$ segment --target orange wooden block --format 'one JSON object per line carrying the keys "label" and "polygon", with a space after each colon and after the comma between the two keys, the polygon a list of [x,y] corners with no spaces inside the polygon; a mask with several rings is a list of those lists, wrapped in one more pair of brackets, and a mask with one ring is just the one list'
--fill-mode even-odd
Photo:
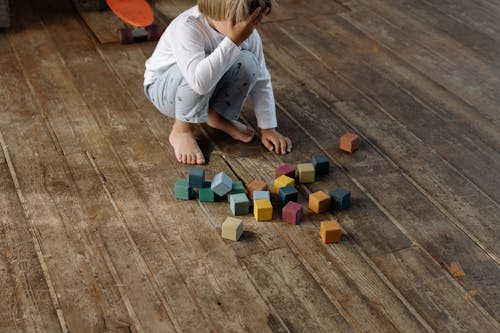
{"label": "orange wooden block", "polygon": [[359,148],[360,141],[359,137],[355,133],[349,132],[345,133],[340,139],[340,149],[344,151],[352,153],[353,152]]}
{"label": "orange wooden block", "polygon": [[320,234],[322,239],[324,243],[328,243],[339,242],[341,238],[341,230],[340,226],[338,222],[331,220],[333,221],[322,221],[320,227]]}
{"label": "orange wooden block", "polygon": [[309,209],[314,212],[317,213],[322,213],[328,211],[330,208],[330,204],[331,200],[330,196],[326,193],[322,191],[318,191],[309,195]]}
{"label": "orange wooden block", "polygon": [[266,182],[261,180],[253,180],[253,181],[249,183],[247,187],[250,200],[253,200],[253,192],[256,191],[264,191],[268,190],[268,186]]}

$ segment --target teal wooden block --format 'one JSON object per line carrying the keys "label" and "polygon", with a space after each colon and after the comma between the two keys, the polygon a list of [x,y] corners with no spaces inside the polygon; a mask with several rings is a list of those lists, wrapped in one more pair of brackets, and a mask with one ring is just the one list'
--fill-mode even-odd
{"label": "teal wooden block", "polygon": [[217,195],[222,196],[226,195],[228,193],[232,190],[232,185],[233,183],[230,177],[223,172],[219,172],[212,180],[211,187],[212,189]]}
{"label": "teal wooden block", "polygon": [[232,212],[235,216],[241,215],[245,215],[249,213],[249,200],[245,193],[238,193],[237,194],[233,194],[229,196],[230,203],[230,207]]}
{"label": "teal wooden block", "polygon": [[228,194],[228,199],[229,201],[229,196],[233,194],[243,193],[247,192],[245,190],[245,188],[242,182],[242,181],[233,181],[232,185],[232,189],[231,190]]}
{"label": "teal wooden block", "polygon": [[174,190],[175,198],[177,199],[184,200],[188,200],[193,199],[195,195],[194,191],[190,188],[189,189],[188,180],[183,178],[184,179],[178,179],[176,183],[175,182]]}
{"label": "teal wooden block", "polygon": [[278,195],[280,202],[284,205],[291,201],[296,202],[298,201],[298,192],[294,186],[286,186],[281,188],[280,187]]}
{"label": "teal wooden block", "polygon": [[215,193],[212,191],[211,186],[211,182],[209,181],[205,181],[203,185],[198,191],[198,196],[200,201],[205,202],[215,202]]}
{"label": "teal wooden block", "polygon": [[203,186],[205,179],[205,169],[201,168],[191,167],[188,170],[188,183],[190,188],[200,188]]}
{"label": "teal wooden block", "polygon": [[337,210],[342,210],[346,209],[350,207],[350,203],[351,197],[350,192],[345,189],[339,187],[334,191],[330,193],[331,201],[331,208]]}

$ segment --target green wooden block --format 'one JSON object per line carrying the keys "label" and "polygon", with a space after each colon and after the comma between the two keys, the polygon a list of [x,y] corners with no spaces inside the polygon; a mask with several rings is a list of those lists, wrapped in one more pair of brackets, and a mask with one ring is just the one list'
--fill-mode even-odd
{"label": "green wooden block", "polygon": [[228,194],[228,202],[229,200],[230,195],[235,194],[242,193],[246,193],[245,188],[242,182],[240,181],[233,181],[231,190]]}
{"label": "green wooden block", "polygon": [[190,188],[189,189],[188,180],[186,179],[178,179],[176,183],[175,182],[174,190],[175,198],[177,199],[184,200],[188,200],[193,199],[195,195],[194,191]]}
{"label": "green wooden block", "polygon": [[212,190],[211,187],[211,183],[210,181],[206,181],[202,184],[204,185],[198,190],[199,192],[199,200],[203,202],[215,202],[215,194]]}
{"label": "green wooden block", "polygon": [[230,203],[230,207],[232,212],[235,216],[241,215],[245,215],[249,213],[249,206],[250,206],[248,197],[243,193],[236,193],[238,194],[233,194],[229,196]]}

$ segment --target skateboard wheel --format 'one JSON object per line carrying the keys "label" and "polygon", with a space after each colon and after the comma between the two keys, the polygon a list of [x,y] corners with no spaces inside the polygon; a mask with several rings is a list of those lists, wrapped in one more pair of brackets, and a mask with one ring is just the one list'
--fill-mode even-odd
{"label": "skateboard wheel", "polygon": [[147,27],[146,26],[147,35],[147,39],[150,41],[157,40],[159,37],[159,32],[157,24],[153,24]]}
{"label": "skateboard wheel", "polygon": [[128,44],[133,42],[133,37],[132,33],[130,29],[125,29],[123,28],[118,30],[118,37],[121,44]]}
{"label": "skateboard wheel", "polygon": [[105,0],[97,0],[97,9],[98,11],[102,11],[109,10],[110,9]]}

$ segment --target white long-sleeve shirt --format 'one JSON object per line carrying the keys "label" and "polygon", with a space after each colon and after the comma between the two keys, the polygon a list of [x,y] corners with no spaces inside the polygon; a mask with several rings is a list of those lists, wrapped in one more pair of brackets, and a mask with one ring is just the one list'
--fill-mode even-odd
{"label": "white long-sleeve shirt", "polygon": [[238,47],[232,40],[217,31],[210,26],[206,17],[199,12],[198,7],[194,6],[182,13],[171,22],[161,37],[152,55],[146,62],[146,68],[144,76],[144,86],[153,83],[157,77],[167,70],[172,64],[177,64],[180,70],[190,87],[197,93],[201,95],[207,94],[217,83],[238,58],[242,49],[252,52],[257,58],[260,70],[255,84],[249,95],[253,106],[259,128],[273,128],[277,126],[275,103],[270,74],[266,67],[261,38],[256,30]]}

